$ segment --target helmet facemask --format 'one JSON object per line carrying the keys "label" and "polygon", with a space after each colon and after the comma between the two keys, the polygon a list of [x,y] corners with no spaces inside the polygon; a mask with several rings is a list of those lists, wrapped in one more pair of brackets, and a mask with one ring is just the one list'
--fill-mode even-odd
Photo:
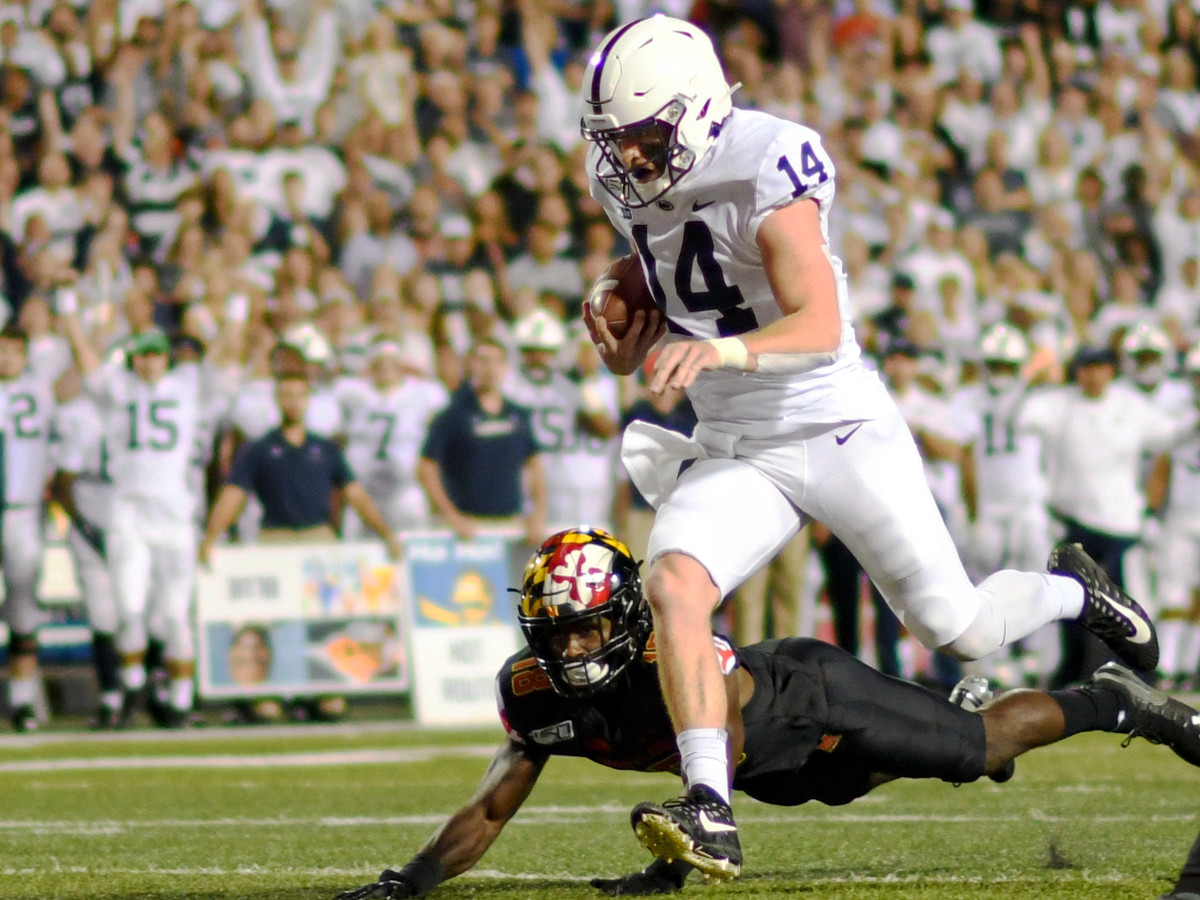
{"label": "helmet facemask", "polygon": [[984,360],[982,376],[984,383],[991,392],[995,394],[1003,393],[1021,383],[1020,367],[1018,363],[1008,360]]}
{"label": "helmet facemask", "polygon": [[[682,96],[677,96],[651,116],[623,127],[595,129],[589,128],[586,115],[581,129],[584,139],[597,143],[603,159],[597,170],[597,178],[607,191],[620,202],[632,208],[641,208],[657,200],[681,177],[692,169],[697,155],[679,140],[678,127],[688,108]],[[641,165],[628,170],[623,159],[623,149],[636,144],[646,161],[654,167],[647,173]]]}
{"label": "helmet facemask", "polygon": [[559,533],[546,541],[526,566],[518,619],[531,651],[558,694],[565,696],[590,696],[609,687],[632,662],[639,658],[651,630],[648,606],[643,596],[637,566],[622,543],[601,531],[579,530]]}

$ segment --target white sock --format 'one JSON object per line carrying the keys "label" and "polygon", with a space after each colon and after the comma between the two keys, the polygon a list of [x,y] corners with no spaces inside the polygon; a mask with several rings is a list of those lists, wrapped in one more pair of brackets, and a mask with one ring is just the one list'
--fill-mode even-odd
{"label": "white sock", "polygon": [[126,691],[134,692],[142,690],[145,686],[147,679],[146,670],[142,663],[131,664],[123,665],[120,672],[122,684]]}
{"label": "white sock", "polygon": [[1160,620],[1156,625],[1160,650],[1159,670],[1169,677],[1179,674],[1182,660],[1183,643],[1188,623],[1178,619]]}
{"label": "white sock", "polygon": [[170,703],[173,708],[180,710],[191,710],[194,698],[194,683],[191,676],[180,678],[172,678],[170,684]]}
{"label": "white sock", "polygon": [[122,705],[122,692],[119,690],[102,692],[100,697],[102,705],[106,708],[111,709],[120,709]]}
{"label": "white sock", "polygon": [[947,645],[962,659],[978,659],[1027,636],[1051,621],[1077,619],[1083,610],[1084,590],[1081,584],[1070,576],[1002,570],[984,579],[977,587],[981,601],[975,619],[962,634]]}
{"label": "white sock", "polygon": [[35,706],[37,698],[37,679],[32,677],[10,679],[9,690],[10,706],[14,709],[21,706]]}
{"label": "white sock", "polygon": [[1062,575],[1051,575],[1046,576],[1060,606],[1061,614],[1054,618],[1070,620],[1078,619],[1084,611],[1085,593],[1083,585],[1073,577]]}
{"label": "white sock", "polygon": [[710,728],[699,728],[682,731],[677,736],[677,745],[681,758],[681,772],[686,784],[690,787],[700,784],[707,786],[726,803],[730,803],[730,791],[728,761],[728,734],[724,729]]}

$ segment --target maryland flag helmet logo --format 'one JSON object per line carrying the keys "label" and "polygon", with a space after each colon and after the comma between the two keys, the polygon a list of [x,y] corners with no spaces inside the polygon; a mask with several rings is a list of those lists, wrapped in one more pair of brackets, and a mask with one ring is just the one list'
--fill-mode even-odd
{"label": "maryland flag helmet logo", "polygon": [[519,622],[532,651],[558,693],[568,696],[587,696],[607,687],[642,651],[651,629],[649,609],[643,595],[638,566],[627,546],[601,529],[579,528],[558,532],[546,540],[530,559],[525,569],[519,604]]}

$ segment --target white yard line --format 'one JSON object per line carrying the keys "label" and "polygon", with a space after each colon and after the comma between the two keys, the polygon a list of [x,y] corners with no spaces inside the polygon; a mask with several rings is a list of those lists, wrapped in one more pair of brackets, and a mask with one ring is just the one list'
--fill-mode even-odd
{"label": "white yard line", "polygon": [[224,769],[329,766],[375,764],[413,763],[448,758],[489,758],[495,753],[497,744],[433,747],[256,754],[222,754],[75,758],[49,760],[20,760],[0,762],[0,773],[54,772],[88,770],[203,768],[220,768]]}
{"label": "white yard line", "polygon": [[[236,817],[123,820],[0,820],[0,834],[47,835],[113,835],[142,830],[155,831],[169,829],[328,828],[332,829],[392,826],[428,826],[441,824],[449,813],[434,813],[390,816]],[[955,824],[1026,821],[1030,818],[1049,823],[1078,821],[1077,817],[1048,815],[1037,810],[1004,816],[991,815],[879,814],[872,815],[840,813],[824,814],[742,815],[738,821],[747,824],[794,826],[801,823],[886,825],[935,824]],[[620,805],[592,806],[537,806],[523,808],[511,822],[511,826],[558,824],[585,824],[601,816],[624,818],[628,813],[628,807]],[[1194,814],[1173,815],[1117,815],[1092,818],[1097,823],[1193,822]]]}

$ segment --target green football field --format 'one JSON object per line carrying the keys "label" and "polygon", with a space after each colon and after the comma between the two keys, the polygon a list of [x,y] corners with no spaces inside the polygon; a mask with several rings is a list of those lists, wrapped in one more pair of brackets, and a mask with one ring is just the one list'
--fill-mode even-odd
{"label": "green football field", "polygon": [[[387,722],[352,725],[208,729],[169,738],[148,730],[112,738],[60,733],[0,738],[0,897],[36,900],[325,898],[374,878],[384,866],[405,862],[446,815],[467,799],[501,736],[498,730],[426,731]],[[1085,735],[1021,758],[1014,781],[1000,787],[986,781],[959,788],[936,782],[896,782],[847,807],[773,807],[740,798],[735,805],[747,858],[743,878],[726,885],[688,884],[688,896],[756,898],[812,897],[879,898],[1155,898],[1169,887],[1200,824],[1200,774],[1165,749],[1137,741],[1125,750],[1114,735]],[[627,809],[642,799],[664,800],[678,789],[672,776],[615,773],[582,761],[552,760],[527,804],[474,871],[438,888],[435,898],[599,898],[586,879],[641,868],[649,859],[628,830]]]}

